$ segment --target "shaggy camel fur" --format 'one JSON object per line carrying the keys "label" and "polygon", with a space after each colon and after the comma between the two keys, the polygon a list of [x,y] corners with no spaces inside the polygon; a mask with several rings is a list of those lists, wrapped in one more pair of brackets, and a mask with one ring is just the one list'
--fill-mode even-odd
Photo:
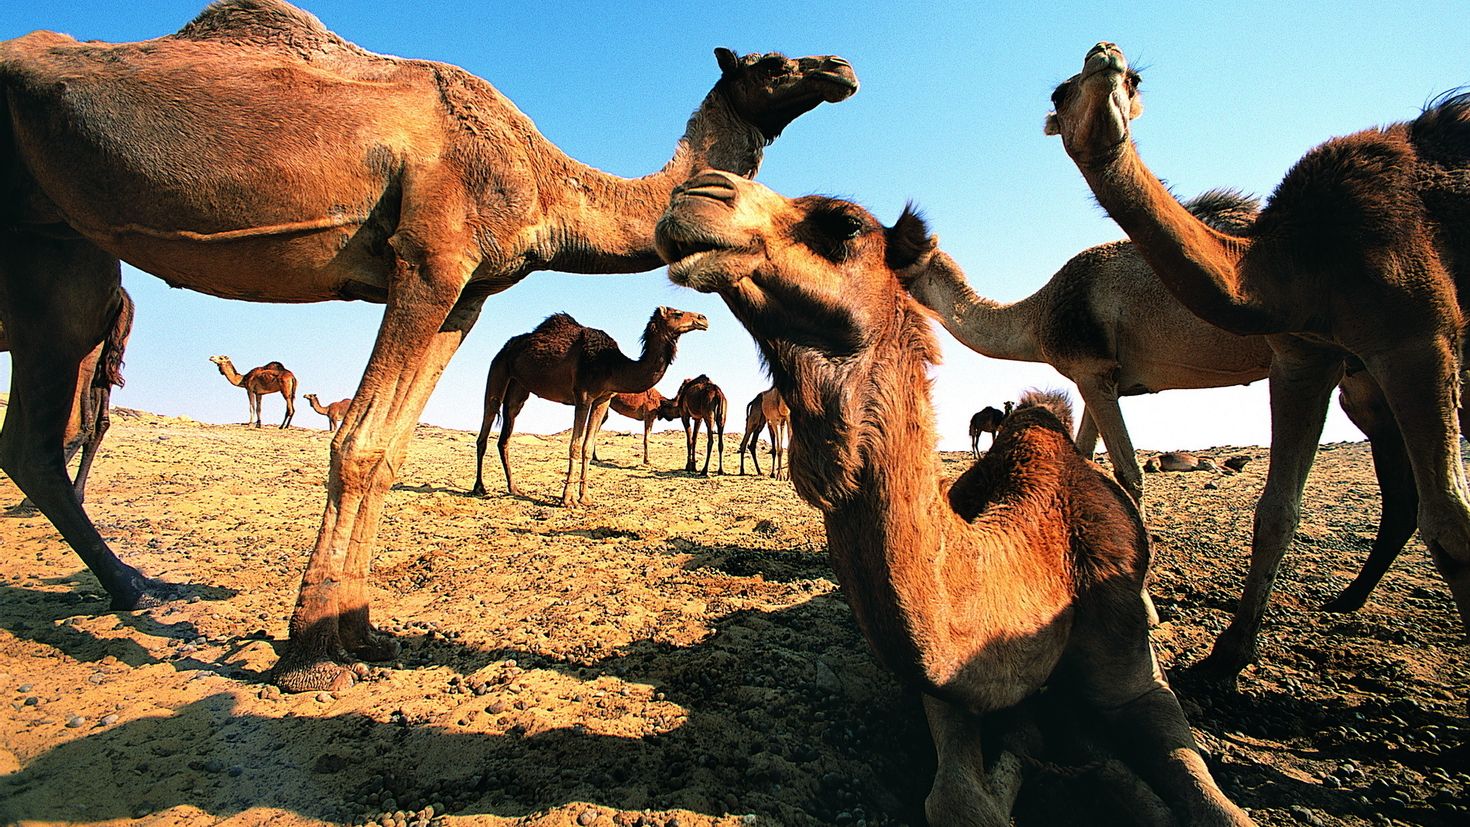
{"label": "shaggy camel fur", "polygon": [[[678,418],[678,411],[673,405],[673,400],[666,399],[657,389],[651,388],[640,393],[622,393],[614,394],[609,405],[610,410],[643,423],[643,465],[649,465],[649,435],[656,420],[661,419],[668,421]],[[596,441],[594,437],[594,452],[592,460],[598,460],[595,451]],[[602,425],[607,421],[604,417]]]}
{"label": "shaggy camel fur", "polygon": [[771,478],[780,478],[784,465],[786,437],[789,426],[789,409],[778,390],[773,387],[756,395],[747,406],[745,430],[740,444],[741,466],[740,474],[744,475],[744,461],[747,450],[754,465],[756,474],[761,475],[757,455],[759,438],[762,430],[769,427],[771,443]]}
{"label": "shaggy camel fur", "polygon": [[[652,314],[643,333],[643,354],[635,361],[622,354],[613,338],[599,329],[582,326],[566,313],[552,314],[530,333],[512,336],[492,360],[487,377],[482,424],[476,443],[476,480],[471,494],[484,497],[483,459],[497,414],[502,422],[497,447],[510,495],[524,496],[512,479],[508,448],[516,417],[531,394],[575,407],[562,502],[567,508],[591,503],[587,490],[587,471],[597,434],[615,393],[638,393],[647,390],[660,380],[675,356],[678,338],[689,331],[709,329],[707,319],[701,314],[660,306]],[[577,492],[573,495],[573,479],[579,469]]]}
{"label": "shaggy camel fur", "polygon": [[707,375],[702,374],[682,382],[674,401],[686,434],[686,472],[694,472],[696,468],[696,452],[698,432],[702,422],[706,431],[706,454],[701,474],[707,475],[712,445],[718,441],[718,473],[723,475],[723,434],[727,419],[727,400],[722,390],[710,380]]}
{"label": "shaggy camel fur", "polygon": [[1005,401],[1003,411],[989,405],[972,415],[969,425],[969,433],[972,443],[972,455],[977,459],[981,458],[978,443],[981,434],[988,433],[992,435],[992,445],[995,436],[1004,420],[1013,410],[1013,405],[1012,401]]}
{"label": "shaggy camel fur", "polygon": [[[75,380],[71,412],[63,438],[65,465],[80,451],[81,457],[72,485],[78,503],[85,502],[86,485],[91,468],[110,425],[110,399],[112,387],[125,385],[121,371],[126,344],[131,333],[135,312],[135,305],[129,294],[119,286],[116,314],[103,341],[80,362]],[[0,322],[0,352],[7,352],[12,348],[4,326]],[[34,506],[27,497],[17,508],[29,512]]]}
{"label": "shaggy camel fur", "polygon": [[304,394],[304,398],[308,401],[314,411],[328,418],[329,425],[329,431],[336,431],[345,416],[352,400],[349,398],[340,400],[323,407],[320,403],[317,394]]}
{"label": "shaggy camel fur", "polygon": [[221,374],[233,385],[244,388],[247,393],[249,408],[248,425],[253,423],[256,428],[262,427],[261,412],[263,397],[268,394],[280,393],[286,401],[286,414],[279,428],[287,428],[294,416],[294,401],[297,385],[295,375],[277,360],[252,369],[243,375],[239,374],[228,356],[219,355],[210,357],[209,361],[216,364]]}
{"label": "shaggy camel fur", "polygon": [[854,204],[816,196],[789,200],[754,182],[709,170],[677,189],[656,233],[674,283],[719,294],[753,336],[792,414],[791,477],[800,496],[823,512],[834,570],[865,636],[881,661],[922,693],[938,755],[938,772],[925,806],[931,825],[1006,825],[1021,775],[1017,756],[985,750],[978,717],[1019,704],[1045,686],[1106,725],[1116,747],[1170,808],[1193,824],[1250,824],[1215,785],[1152,652],[1141,589],[1148,561],[1147,534],[1127,492],[1080,455],[1071,439],[1064,398],[1026,397],[985,458],[949,487],[941,479],[926,372],[938,354],[926,317],[899,285],[929,263],[935,244],[921,220],[908,210],[890,230]]}
{"label": "shaggy camel fur", "polygon": [[671,190],[694,170],[710,166],[746,175],[756,172],[766,146],[795,119],[825,101],[842,101],[858,88],[851,66],[837,57],[740,56],[718,48],[719,79],[689,121],[669,163],[650,176],[626,180],[579,163],[547,141],[524,114],[486,82],[450,64],[372,54],[330,32],[313,16],[278,0],[220,0],[175,34],[133,44],[81,43],[58,33],[38,32],[0,44],[0,308],[16,347],[11,411],[0,439],[0,465],[56,526],[122,610],[157,603],[169,590],[116,558],[71,494],[61,455],[69,391],[44,377],[69,375],[103,337],[115,311],[120,258],[177,286],[230,298],[277,302],[359,299],[386,304],[379,334],[348,414],[333,439],[323,516],[290,623],[290,641],[272,675],[287,690],[339,689],[352,682],[351,658],[391,659],[399,646],[371,625],[367,581],[384,496],[402,466],[413,427],[447,362],[477,318],[485,300],[539,270],[585,273],[637,272],[658,267],[651,229]]}
{"label": "shaggy camel fur", "polygon": [[1131,120],[1140,114],[1139,79],[1115,44],[1099,43],[1086,54],[1082,71],[1056,88],[1046,131],[1058,135],[1101,204],[1130,236],[1172,294],[1201,318],[1239,334],[1265,334],[1273,353],[1271,372],[1272,441],[1270,471],[1257,509],[1250,570],[1236,616],[1199,667],[1203,675],[1229,681],[1256,656],[1256,642],[1275,573],[1297,525],[1302,494],[1333,389],[1348,371],[1360,372],[1380,390],[1401,431],[1418,494],[1418,529],[1453,594],[1463,623],[1470,629],[1470,507],[1459,449],[1459,409],[1464,316],[1456,286],[1470,280],[1470,95],[1442,100],[1414,120],[1331,140],[1311,151],[1289,171],[1254,224],[1242,235],[1225,234],[1200,222],[1179,204],[1139,158],[1131,137]]}

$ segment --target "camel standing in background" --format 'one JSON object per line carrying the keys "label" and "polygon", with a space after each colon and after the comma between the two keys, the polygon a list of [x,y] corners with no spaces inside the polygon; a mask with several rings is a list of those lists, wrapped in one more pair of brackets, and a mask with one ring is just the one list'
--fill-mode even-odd
{"label": "camel standing in background", "polygon": [[740,474],[744,475],[744,465],[745,455],[748,450],[755,468],[756,476],[761,474],[757,454],[759,437],[762,430],[769,427],[771,443],[771,478],[779,478],[784,465],[783,461],[789,417],[789,409],[778,390],[774,387],[756,395],[747,406],[745,428],[740,445],[741,467]]}
{"label": "camel standing in background", "polygon": [[[611,336],[601,330],[580,325],[567,313],[552,314],[531,332],[510,338],[492,360],[487,377],[482,425],[476,443],[476,480],[471,494],[484,497],[483,462],[491,429],[498,414],[502,424],[496,445],[510,495],[524,496],[512,479],[508,448],[516,417],[531,394],[574,407],[566,476],[562,497],[563,507],[591,504],[587,492],[587,466],[595,448],[595,438],[615,394],[644,392],[660,380],[675,356],[678,338],[689,331],[709,329],[707,319],[701,314],[661,306],[654,311],[643,333],[643,353],[636,361],[624,356]],[[577,493],[573,495],[573,478],[579,467]]]}
{"label": "camel standing in background", "polygon": [[[622,393],[614,394],[609,405],[610,410],[643,423],[643,465],[649,465],[649,435],[656,420],[661,419],[668,421],[678,418],[678,413],[671,401],[667,399],[656,389],[650,388],[640,393]],[[594,436],[592,460],[597,461],[596,451],[596,439]],[[606,414],[600,426],[606,424]]]}
{"label": "camel standing in background", "polygon": [[352,400],[349,398],[340,400],[323,407],[320,403],[317,394],[304,394],[304,399],[308,400],[312,410],[328,418],[329,432],[336,430],[344,418]]}
{"label": "camel standing in background", "polygon": [[723,475],[723,434],[727,419],[727,399],[722,390],[710,380],[707,375],[703,374],[696,377],[684,380],[677,393],[674,402],[685,430],[686,442],[686,472],[694,472],[696,468],[696,452],[698,432],[702,422],[706,431],[706,454],[701,474],[707,475],[712,445],[718,441],[718,473]]}
{"label": "camel standing in background", "polygon": [[1298,523],[1301,498],[1334,387],[1351,373],[1355,388],[1386,400],[1409,456],[1418,499],[1418,529],[1455,599],[1463,624],[1470,630],[1470,501],[1458,444],[1464,313],[1456,286],[1470,282],[1470,94],[1442,100],[1412,121],[1334,139],[1310,151],[1287,174],[1247,234],[1231,235],[1206,226],[1182,207],[1141,160],[1131,138],[1131,120],[1142,112],[1138,77],[1114,43],[1099,43],[1086,54],[1082,71],[1056,88],[1046,132],[1057,134],[1101,204],[1131,237],[1171,294],[1202,319],[1239,334],[1265,335],[1274,355],[1270,375],[1272,430],[1270,472],[1256,512],[1250,571],[1236,615],[1198,670],[1208,677],[1230,681],[1257,655],[1257,638],[1277,569]]}
{"label": "camel standing in background", "polygon": [[[121,370],[126,346],[131,333],[135,312],[135,305],[129,294],[119,286],[117,293],[118,305],[105,339],[79,363],[70,416],[63,436],[64,466],[80,451],[82,457],[71,486],[79,504],[85,502],[85,491],[91,468],[110,425],[110,399],[112,387],[125,385]],[[0,322],[0,352],[10,352],[11,345],[4,325]],[[27,496],[17,508],[28,510],[34,507]]]}
{"label": "camel standing in background", "polygon": [[339,689],[352,683],[351,658],[391,659],[400,647],[371,625],[367,581],[384,496],[403,464],[412,430],[445,365],[477,318],[485,300],[538,271],[627,274],[656,268],[651,230],[673,187],[706,166],[753,176],[767,146],[794,120],[822,103],[842,101],[857,91],[857,77],[842,58],[714,52],[721,72],[662,169],[640,179],[619,178],[573,160],[543,137],[529,119],[487,82],[449,64],[373,54],[331,33],[313,16],[279,0],[220,0],[177,33],[140,43],[106,44],[43,31],[0,43],[0,179],[5,189],[0,254],[0,315],[12,328],[14,373],[10,413],[0,438],[0,466],[41,509],[101,582],[118,610],[157,604],[170,591],[116,558],[71,493],[61,454],[71,378],[112,320],[121,259],[179,286],[227,298],[285,303],[354,299],[386,304],[380,330],[350,410],[333,440],[324,513],[290,622],[290,641],[272,675],[279,686],[292,691]]}
{"label": "camel standing in background", "polygon": [[1012,411],[1014,404],[1010,401],[1005,401],[1003,410],[988,406],[972,415],[969,425],[969,433],[972,443],[972,454],[976,460],[981,456],[978,446],[978,441],[981,434],[986,433],[991,434],[993,446],[995,436],[1004,420]]}
{"label": "camel standing in background", "polygon": [[218,367],[220,372],[231,384],[246,389],[249,407],[249,418],[246,424],[253,424],[257,428],[262,427],[261,411],[263,395],[280,393],[286,401],[286,414],[279,428],[288,427],[294,415],[294,401],[297,385],[295,375],[277,360],[252,369],[243,375],[239,374],[228,356],[218,355],[208,359]]}
{"label": "camel standing in background", "polygon": [[1137,796],[1129,811],[1140,823],[1251,824],[1215,784],[1153,654],[1142,587],[1149,559],[1148,537],[1130,496],[1075,449],[1065,397],[1027,394],[985,457],[950,486],[941,480],[926,372],[939,353],[925,316],[899,285],[928,264],[935,245],[922,220],[908,210],[890,230],[854,204],[816,196],[788,200],[757,183],[712,171],[699,174],[676,191],[656,233],[673,282],[720,295],[753,336],[792,415],[791,477],[800,496],[823,512],[833,567],[863,634],[881,661],[921,693],[938,757],[938,771],[924,807],[930,825],[1007,825],[1026,759],[984,741],[983,715],[1018,705],[1047,686],[1050,698],[1086,709],[1077,718],[1097,721],[1110,748],[1157,793]]}

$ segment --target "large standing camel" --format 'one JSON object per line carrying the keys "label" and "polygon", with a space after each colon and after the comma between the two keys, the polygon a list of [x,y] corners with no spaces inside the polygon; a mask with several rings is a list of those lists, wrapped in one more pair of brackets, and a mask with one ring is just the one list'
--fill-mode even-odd
{"label": "large standing camel", "polygon": [[178,33],[135,44],[80,43],[60,33],[38,32],[0,44],[0,192],[0,311],[14,342],[13,400],[0,442],[0,465],[48,517],[101,581],[118,610],[155,604],[167,590],[116,558],[69,492],[61,450],[71,388],[47,377],[68,376],[103,337],[115,311],[120,258],[177,286],[228,298],[280,302],[356,299],[385,303],[384,319],[351,408],[333,440],[324,514],[290,623],[291,639],[273,677],[289,690],[341,688],[351,683],[350,657],[391,658],[399,647],[371,626],[366,582],[384,495],[403,463],[413,427],[444,366],[477,318],[484,300],[538,270],[589,273],[637,272],[658,267],[651,229],[673,186],[708,165],[747,176],[757,171],[764,149],[794,119],[825,101],[842,101],[858,88],[852,68],[839,58],[715,52],[722,73],[662,170],[637,180],[616,177],[568,158],[490,84],[452,65],[371,54],[328,31],[315,17],[278,0],[224,0],[210,6]]}
{"label": "large standing camel", "polygon": [[[645,392],[660,380],[675,356],[678,338],[689,331],[709,329],[707,319],[701,314],[661,306],[653,312],[644,331],[642,355],[635,361],[624,355],[610,335],[601,330],[580,325],[569,314],[557,313],[547,318],[531,332],[510,338],[492,360],[487,377],[482,425],[476,443],[476,480],[471,494],[484,497],[483,462],[491,429],[498,414],[502,424],[497,441],[498,454],[505,474],[507,491],[514,496],[524,496],[513,480],[507,450],[516,418],[531,394],[575,407],[562,500],[567,508],[591,503],[587,493],[587,466],[595,448],[595,438],[615,393]],[[574,474],[577,480],[577,492],[573,494]]]}
{"label": "large standing camel", "polygon": [[1333,389],[1348,371],[1381,390],[1406,446],[1418,499],[1418,529],[1456,601],[1462,621],[1470,629],[1470,515],[1458,428],[1464,317],[1456,289],[1470,278],[1470,95],[1442,100],[1413,121],[1333,139],[1308,153],[1287,174],[1251,229],[1237,236],[1212,229],[1185,210],[1142,162],[1131,139],[1131,120],[1142,112],[1137,76],[1115,44],[1099,43],[1088,52],[1081,72],[1056,88],[1046,131],[1058,134],[1100,203],[1128,234],[1174,296],[1204,320],[1240,334],[1264,334],[1274,354],[1270,375],[1272,434],[1270,470],[1256,513],[1250,572],[1236,616],[1199,667],[1205,675],[1231,680],[1256,656],[1256,639],[1277,568],[1298,523],[1301,497]]}
{"label": "large standing camel", "polygon": [[718,441],[718,473],[723,475],[723,434],[727,419],[727,399],[722,390],[705,374],[682,381],[674,401],[686,434],[686,472],[694,472],[696,468],[696,453],[698,432],[702,423],[706,431],[706,454],[701,474],[707,475],[713,444]]}
{"label": "large standing camel", "polygon": [[246,423],[262,428],[261,415],[263,396],[280,392],[286,402],[286,414],[279,428],[287,428],[294,416],[294,400],[298,382],[293,373],[277,360],[252,369],[243,375],[236,370],[228,356],[218,355],[208,359],[218,367],[220,372],[232,385],[243,388],[247,393],[249,408],[249,418]]}
{"label": "large standing camel", "polygon": [[744,475],[744,462],[746,451],[750,454],[757,475],[761,474],[757,456],[759,438],[763,429],[769,428],[771,443],[771,478],[779,478],[783,469],[790,411],[779,391],[773,387],[756,395],[747,406],[745,429],[740,444],[741,466],[740,474]]}
{"label": "large standing camel", "polygon": [[304,394],[303,396],[308,402],[312,410],[328,418],[329,431],[336,431],[343,419],[352,401],[350,398],[344,399],[322,406],[316,394]]}
{"label": "large standing camel", "polygon": [[921,692],[938,754],[938,772],[925,806],[929,824],[1006,826],[1021,774],[1017,757],[982,745],[980,716],[1018,704],[1045,686],[1101,722],[1114,747],[1176,813],[1192,824],[1250,824],[1215,785],[1153,654],[1141,591],[1149,555],[1146,532],[1129,495],[1075,449],[1064,397],[1028,394],[984,460],[949,486],[941,478],[926,374],[938,351],[923,313],[899,285],[928,264],[935,245],[921,219],[907,211],[890,230],[854,204],[816,196],[789,200],[754,182],[711,171],[697,175],[675,192],[656,236],[673,282],[705,292],[717,292],[752,334],[792,414],[791,477],[800,496],[823,512],[834,570],[868,642],[883,663]]}
{"label": "large standing camel", "polygon": [[[643,423],[643,465],[650,465],[649,452],[649,435],[656,420],[661,419],[668,421],[678,418],[678,413],[671,400],[667,399],[654,387],[640,393],[622,393],[614,394],[609,405],[610,410]],[[598,459],[595,453],[596,438],[594,436],[594,461]]]}

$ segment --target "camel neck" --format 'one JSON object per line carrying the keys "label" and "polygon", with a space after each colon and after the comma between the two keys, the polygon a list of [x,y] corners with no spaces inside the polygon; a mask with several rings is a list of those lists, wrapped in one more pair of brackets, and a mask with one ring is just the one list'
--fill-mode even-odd
{"label": "camel neck", "polygon": [[935,251],[928,267],[908,287],[908,291],[922,304],[932,310],[951,335],[971,349],[992,358],[1038,362],[1042,356],[1035,336],[1039,322],[1032,311],[1034,304],[1030,299],[1010,304],[1004,304],[980,295],[973,290],[962,269],[947,253]]}
{"label": "camel neck", "polygon": [[1195,314],[1223,329],[1242,335],[1278,332],[1266,309],[1243,293],[1239,277],[1240,263],[1249,248],[1250,241],[1214,230],[1182,206],[1142,161],[1131,141],[1126,141],[1109,161],[1096,165],[1078,164],[1101,205],[1129,236],[1172,294]]}
{"label": "camel neck", "polygon": [[315,397],[305,397],[313,410],[318,413],[324,415],[328,415],[328,411],[327,408],[323,407]]}
{"label": "camel neck", "polygon": [[654,247],[653,230],[659,217],[667,207],[673,189],[696,172],[710,167],[751,178],[760,166],[765,140],[758,129],[737,116],[720,87],[714,88],[691,117],[670,161],[659,171],[633,180],[615,176],[561,155],[558,163],[538,165],[542,197],[549,201],[550,225],[544,258],[548,261],[547,269],[576,273],[608,273],[639,272],[653,269],[663,264]]}
{"label": "camel neck", "polygon": [[678,334],[670,330],[655,316],[646,327],[642,338],[643,347],[639,360],[629,362],[628,369],[621,373],[614,389],[620,393],[641,393],[648,390],[662,378],[676,353]]}
{"label": "camel neck", "polygon": [[232,385],[239,386],[243,384],[243,376],[234,369],[232,362],[227,360],[217,363],[218,370]]}

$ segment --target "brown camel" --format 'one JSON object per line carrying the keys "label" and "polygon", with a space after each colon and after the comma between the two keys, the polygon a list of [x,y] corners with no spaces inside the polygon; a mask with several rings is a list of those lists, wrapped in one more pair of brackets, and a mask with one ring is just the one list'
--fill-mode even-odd
{"label": "brown camel", "polygon": [[1277,567],[1298,524],[1300,500],[1334,386],[1348,373],[1358,373],[1358,384],[1377,387],[1396,421],[1407,452],[1418,498],[1418,529],[1454,597],[1463,623],[1470,629],[1470,508],[1459,450],[1459,405],[1464,318],[1456,287],[1470,280],[1470,94],[1441,100],[1414,120],[1334,139],[1312,150],[1289,171],[1252,227],[1242,235],[1224,233],[1205,225],[1183,208],[1143,163],[1131,139],[1131,120],[1142,112],[1137,76],[1115,44],[1099,43],[1087,53],[1082,72],[1057,87],[1046,131],[1058,134],[1100,203],[1131,237],[1171,293],[1201,318],[1237,333],[1265,335],[1274,355],[1270,375],[1272,419],[1271,464],[1256,514],[1250,571],[1236,616],[1199,667],[1204,675],[1231,681],[1256,655],[1256,641]]}
{"label": "brown camel", "polygon": [[[908,210],[890,230],[854,204],[816,196],[788,200],[755,182],[708,170],[677,189],[656,233],[673,282],[720,295],[753,336],[792,415],[791,477],[800,496],[823,512],[832,564],[861,629],[880,660],[921,693],[939,758],[936,778],[925,805],[929,824],[1005,826],[1020,779],[1020,759],[981,742],[982,715],[1015,706],[1045,687],[1100,724],[1117,751],[1176,813],[1192,824],[1250,824],[1215,785],[1153,654],[1141,591],[1149,553],[1146,532],[1128,493],[1075,450],[1064,396],[1027,395],[984,459],[950,486],[941,480],[926,373],[938,352],[925,315],[899,285],[928,264],[935,245],[922,220]],[[1158,811],[1148,823],[1164,823],[1170,814]]]}
{"label": "brown camel", "polygon": [[[79,363],[71,413],[63,436],[64,466],[80,451],[82,457],[71,486],[79,504],[85,502],[85,490],[90,471],[104,437],[110,428],[110,399],[112,386],[123,387],[124,381],[121,371],[127,341],[130,336],[135,312],[135,305],[129,294],[119,286],[116,314],[107,331],[107,337]],[[11,345],[4,326],[0,322],[0,352],[10,352]],[[17,508],[27,512],[35,507],[27,497]]]}
{"label": "brown camel", "polygon": [[992,445],[995,436],[1004,420],[1012,411],[1014,404],[1010,401],[1005,401],[1003,410],[988,406],[972,415],[969,425],[969,434],[972,441],[972,455],[977,459],[981,458],[978,443],[981,434],[988,433],[992,435]]}
{"label": "brown camel", "polygon": [[[507,491],[514,496],[524,496],[513,480],[507,450],[517,416],[531,394],[575,407],[562,500],[565,507],[590,504],[587,492],[587,470],[597,433],[615,394],[647,391],[660,379],[675,356],[678,338],[689,331],[709,329],[704,315],[661,306],[654,311],[643,333],[643,352],[637,361],[625,357],[612,337],[601,330],[582,326],[566,313],[553,314],[531,332],[510,338],[492,360],[488,373],[482,423],[476,444],[476,480],[471,494],[486,496],[482,473],[489,434],[498,414],[502,424],[496,446],[506,478]],[[573,495],[573,479],[579,468],[577,492]]]}
{"label": "brown camel", "polygon": [[[661,419],[668,421],[678,418],[678,413],[672,404],[673,400],[666,399],[657,389],[650,388],[640,393],[622,393],[614,394],[609,405],[610,410],[643,423],[643,465],[650,465],[648,439],[652,428],[656,420]],[[592,459],[597,460],[594,437],[594,451]],[[606,422],[605,416],[602,425]]]}
{"label": "brown camel", "polygon": [[297,384],[294,374],[277,360],[252,369],[243,375],[239,374],[228,356],[218,355],[208,359],[218,367],[220,372],[231,384],[246,389],[249,406],[249,418],[246,424],[253,424],[257,428],[262,427],[261,412],[263,395],[280,393],[286,401],[286,414],[279,428],[287,428],[294,415],[294,400]]}
{"label": "brown camel", "polygon": [[656,268],[651,230],[672,188],[703,166],[754,175],[767,145],[795,119],[825,101],[843,101],[858,88],[852,68],[840,58],[716,52],[721,74],[661,171],[627,180],[578,163],[545,139],[526,116],[488,83],[452,65],[372,54],[328,31],[315,17],[278,0],[221,0],[175,34],[131,44],[80,43],[60,33],[38,32],[0,44],[0,184],[6,194],[0,244],[0,312],[15,343],[11,410],[0,440],[0,465],[56,526],[122,610],[157,603],[167,590],[116,558],[68,491],[61,447],[75,367],[103,336],[115,310],[120,258],[177,286],[229,298],[277,302],[359,299],[385,303],[382,325],[350,410],[333,440],[324,513],[290,623],[290,641],[273,675],[289,690],[327,689],[352,683],[351,657],[391,658],[399,647],[370,624],[367,580],[384,496],[403,463],[413,428],[440,374],[490,295],[506,290],[536,270],[618,274]]}
{"label": "brown camel", "polygon": [[707,475],[712,446],[717,441],[719,446],[718,474],[723,475],[723,434],[727,419],[727,400],[722,390],[710,380],[706,374],[682,381],[674,401],[686,434],[686,472],[694,472],[696,468],[696,452],[698,432],[702,423],[706,431],[706,454],[701,474]]}
{"label": "brown camel", "polygon": [[317,394],[304,394],[304,398],[308,401],[312,410],[328,418],[329,431],[336,431],[345,416],[352,400],[349,398],[340,400],[323,407],[320,403]]}
{"label": "brown camel", "polygon": [[774,387],[758,394],[748,403],[745,430],[740,444],[741,466],[740,474],[744,475],[744,465],[745,455],[748,449],[757,475],[761,474],[757,454],[759,437],[763,429],[769,428],[771,443],[771,478],[780,478],[784,465],[786,438],[789,425],[789,409],[778,390]]}

